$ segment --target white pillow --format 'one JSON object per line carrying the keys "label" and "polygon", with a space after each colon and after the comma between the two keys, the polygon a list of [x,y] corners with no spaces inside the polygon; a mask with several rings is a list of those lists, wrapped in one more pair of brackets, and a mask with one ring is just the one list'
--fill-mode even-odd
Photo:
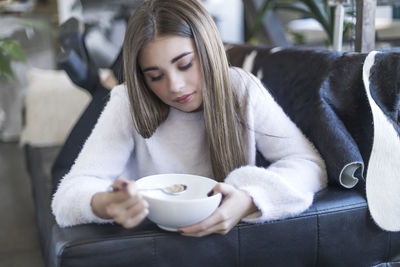
{"label": "white pillow", "polygon": [[62,145],[72,128],[75,124],[92,98],[88,92],[74,85],[64,71],[56,70],[48,70],[33,68],[28,73],[28,86],[25,97],[25,125],[22,131],[20,139],[20,144],[29,144],[35,146],[47,146]]}

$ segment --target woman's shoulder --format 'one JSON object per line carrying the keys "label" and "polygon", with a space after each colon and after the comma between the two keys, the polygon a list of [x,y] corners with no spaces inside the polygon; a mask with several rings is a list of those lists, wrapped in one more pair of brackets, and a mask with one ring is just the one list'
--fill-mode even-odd
{"label": "woman's shoulder", "polygon": [[260,79],[255,76],[250,72],[238,67],[230,67],[229,71],[230,75],[231,83],[233,87],[247,87],[245,88],[254,87],[264,87],[261,82]]}
{"label": "woman's shoulder", "polygon": [[111,97],[116,96],[116,95],[125,97],[125,96],[127,97],[128,96],[127,87],[124,83],[117,85],[111,89]]}
{"label": "woman's shoulder", "polygon": [[236,94],[240,100],[246,99],[247,106],[255,112],[264,112],[265,110],[277,105],[278,105],[274,98],[269,91],[263,84],[261,80],[251,73],[247,71],[240,68],[235,67],[231,67],[230,70],[232,89]]}
{"label": "woman's shoulder", "polygon": [[259,79],[251,73],[241,68],[235,67],[230,67],[230,75],[232,90],[233,90],[240,95],[251,95],[249,96],[256,95],[254,96],[258,98],[259,94],[265,94],[267,90]]}
{"label": "woman's shoulder", "polygon": [[235,85],[239,83],[246,83],[251,78],[252,74],[248,72],[241,68],[237,67],[230,67],[229,70],[230,78],[233,85]]}
{"label": "woman's shoulder", "polygon": [[119,110],[123,112],[126,112],[130,110],[130,104],[129,97],[126,85],[124,84],[119,84],[121,85],[117,85],[111,89],[109,96],[109,100],[107,106],[112,109],[115,110]]}

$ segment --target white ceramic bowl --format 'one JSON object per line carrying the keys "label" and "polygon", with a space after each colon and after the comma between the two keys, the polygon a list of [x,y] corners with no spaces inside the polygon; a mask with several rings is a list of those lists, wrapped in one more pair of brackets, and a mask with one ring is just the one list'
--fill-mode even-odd
{"label": "white ceramic bowl", "polygon": [[148,218],[155,223],[162,229],[170,231],[177,231],[178,227],[191,225],[199,222],[205,219],[213,213],[221,202],[222,195],[219,193],[209,197],[207,195],[216,184],[215,180],[201,176],[184,174],[162,174],[144,177],[136,181],[138,188],[143,187],[163,187],[170,186],[174,184],[185,184],[188,188],[183,192],[176,195],[168,195],[159,190],[145,191],[140,191],[149,204],[149,213]]}

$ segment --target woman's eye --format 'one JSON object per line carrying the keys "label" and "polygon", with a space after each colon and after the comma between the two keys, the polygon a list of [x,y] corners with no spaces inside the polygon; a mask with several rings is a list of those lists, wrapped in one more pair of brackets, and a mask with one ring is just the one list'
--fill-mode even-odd
{"label": "woman's eye", "polygon": [[154,77],[150,77],[150,78],[152,82],[161,80],[162,76],[163,75],[161,75]]}
{"label": "woman's eye", "polygon": [[179,69],[184,71],[185,70],[189,69],[192,65],[193,61],[191,61],[191,62],[183,66],[180,66]]}

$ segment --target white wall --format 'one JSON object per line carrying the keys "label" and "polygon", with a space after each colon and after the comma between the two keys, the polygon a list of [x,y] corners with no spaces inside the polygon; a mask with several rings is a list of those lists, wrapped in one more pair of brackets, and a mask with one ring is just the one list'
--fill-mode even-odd
{"label": "white wall", "polygon": [[203,4],[216,20],[216,23],[220,31],[223,42],[234,43],[242,43],[244,39],[243,35],[244,30],[243,5],[242,0],[203,0],[202,2]]}

